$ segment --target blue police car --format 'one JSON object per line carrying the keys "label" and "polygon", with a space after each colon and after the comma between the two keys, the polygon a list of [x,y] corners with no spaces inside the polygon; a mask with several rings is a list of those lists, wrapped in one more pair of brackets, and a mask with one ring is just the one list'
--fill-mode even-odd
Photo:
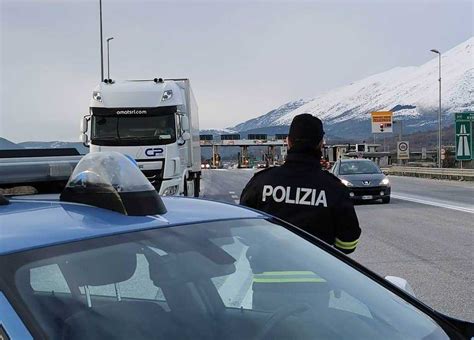
{"label": "blue police car", "polygon": [[80,161],[60,197],[46,195],[0,198],[0,339],[283,339],[462,339],[474,335],[472,324],[449,318],[431,309],[406,292],[366,269],[331,247],[293,226],[258,212],[231,205],[190,198],[159,197],[147,180],[130,160],[117,153],[97,153],[86,156]]}

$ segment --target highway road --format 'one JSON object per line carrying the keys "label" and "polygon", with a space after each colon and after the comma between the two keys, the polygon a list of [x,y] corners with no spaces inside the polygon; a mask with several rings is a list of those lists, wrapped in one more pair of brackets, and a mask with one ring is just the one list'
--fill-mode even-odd
{"label": "highway road", "polygon": [[[349,256],[382,276],[391,275],[403,277],[411,284],[418,298],[434,308],[453,317],[474,321],[474,183],[436,180],[390,176],[393,196],[391,204],[372,203],[355,206],[360,222],[362,234],[357,250]],[[242,190],[255,171],[246,169],[236,170],[217,169],[204,171],[202,197],[237,204]]]}

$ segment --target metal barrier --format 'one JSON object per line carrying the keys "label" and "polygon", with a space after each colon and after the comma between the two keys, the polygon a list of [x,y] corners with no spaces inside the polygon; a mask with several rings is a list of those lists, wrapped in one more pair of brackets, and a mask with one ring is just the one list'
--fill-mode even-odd
{"label": "metal barrier", "polygon": [[35,182],[42,182],[67,180],[82,156],[78,155],[79,156],[64,156],[42,157],[24,157],[0,159],[0,184],[17,184]]}
{"label": "metal barrier", "polygon": [[392,167],[383,169],[384,172],[391,175],[396,175],[418,177],[431,178],[446,179],[459,180],[474,181],[474,169],[443,168],[433,168],[413,167],[409,167],[396,166]]}

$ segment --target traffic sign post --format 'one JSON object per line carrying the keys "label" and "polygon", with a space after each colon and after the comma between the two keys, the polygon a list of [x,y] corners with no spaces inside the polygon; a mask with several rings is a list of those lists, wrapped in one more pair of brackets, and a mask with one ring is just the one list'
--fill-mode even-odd
{"label": "traffic sign post", "polygon": [[474,154],[474,141],[473,134],[474,116],[474,112],[466,112],[462,113],[456,113],[455,115],[456,141],[455,139],[456,150],[455,154],[456,156],[456,160],[463,161],[469,161],[474,159],[473,152]]}
{"label": "traffic sign post", "polygon": [[397,143],[397,158],[400,160],[410,159],[409,142],[407,141],[400,141],[398,142]]}

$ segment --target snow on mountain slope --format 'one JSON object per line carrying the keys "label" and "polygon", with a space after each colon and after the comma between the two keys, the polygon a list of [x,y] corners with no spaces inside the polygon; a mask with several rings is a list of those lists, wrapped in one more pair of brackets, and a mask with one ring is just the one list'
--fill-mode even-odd
{"label": "snow on mountain slope", "polygon": [[247,121],[228,129],[235,131],[244,131],[256,129],[263,128],[274,125],[274,122],[283,116],[297,109],[308,102],[300,98],[300,100],[289,102],[261,116]]}
{"label": "snow on mountain slope", "polygon": [[[265,119],[267,126],[289,125],[294,116],[306,112],[310,113],[324,120],[326,124],[331,124],[354,120],[368,120],[370,112],[377,110],[390,110],[398,106],[397,115],[406,118],[419,118],[421,123],[423,114],[427,112],[436,112],[438,105],[438,56],[421,66],[407,67],[398,67],[385,72],[370,76],[364,79],[322,94],[316,97],[311,101],[287,113],[272,121]],[[442,104],[444,116],[457,111],[474,110],[473,88],[474,84],[474,65],[473,56],[474,36],[442,55]],[[263,119],[268,114],[255,119]]]}

